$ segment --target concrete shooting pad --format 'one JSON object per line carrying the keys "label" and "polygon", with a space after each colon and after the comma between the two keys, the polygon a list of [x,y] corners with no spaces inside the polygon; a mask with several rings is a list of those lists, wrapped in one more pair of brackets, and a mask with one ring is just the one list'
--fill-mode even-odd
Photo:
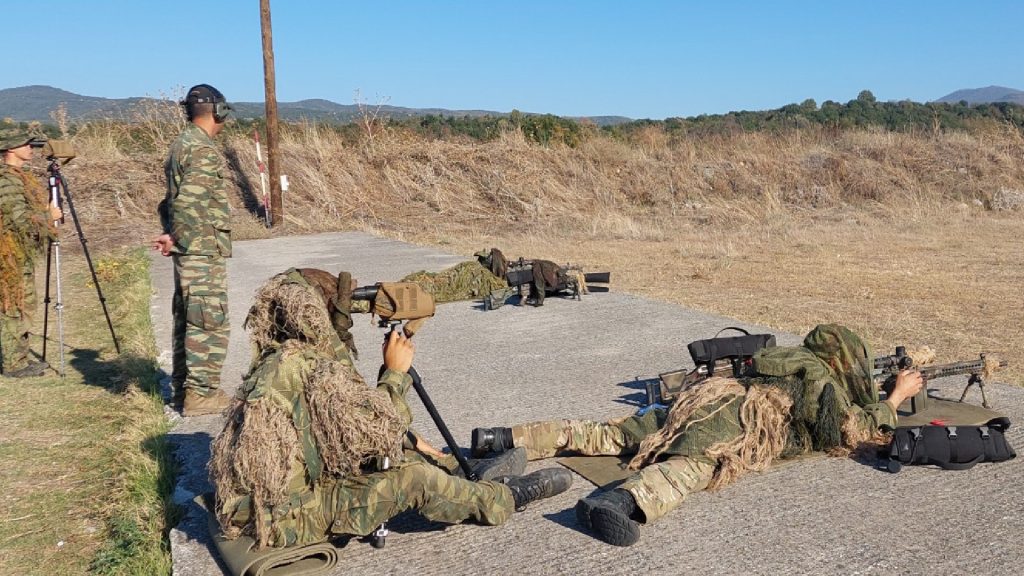
{"label": "concrete shooting pad", "polygon": [[[485,574],[905,574],[1006,574],[1019,572],[1024,558],[1024,457],[958,472],[911,466],[893,475],[852,459],[813,457],[749,475],[721,492],[696,494],[662,520],[643,527],[640,543],[628,548],[611,547],[580,531],[572,508],[595,487],[577,475],[570,491],[534,504],[501,527],[435,525],[414,514],[404,514],[388,525],[392,531],[383,550],[354,539],[342,549],[336,574],[480,575]],[[434,403],[460,445],[467,446],[471,428],[561,418],[607,419],[631,414],[645,397],[641,380],[691,364],[685,344],[712,335],[727,325],[765,332],[763,328],[617,292],[613,276],[612,292],[584,296],[580,302],[551,296],[542,308],[509,306],[486,312],[478,301],[444,304],[417,335],[415,364]],[[251,354],[242,324],[255,289],[271,276],[292,266],[351,271],[362,285],[397,279],[417,269],[440,270],[466,258],[357,232],[237,242],[228,268],[232,334],[222,382],[226,392],[234,393],[248,367]],[[175,575],[219,574],[225,568],[215,557],[205,519],[192,497],[211,490],[205,469],[210,443],[224,424],[221,416],[181,419],[170,434],[181,466],[174,498],[188,513],[170,535]],[[153,257],[153,318],[161,365],[170,372],[172,268],[170,258]],[[988,384],[989,403],[1014,423],[1007,436],[1018,451],[1024,449],[1024,389],[999,383]],[[364,315],[357,315],[354,331],[361,354],[357,367],[370,379],[379,367],[382,332]],[[417,429],[440,448],[445,444],[413,391],[409,392]],[[928,382],[939,396],[958,398],[967,377]],[[801,336],[777,333],[779,345],[798,344]],[[528,472],[556,463],[531,462]]]}

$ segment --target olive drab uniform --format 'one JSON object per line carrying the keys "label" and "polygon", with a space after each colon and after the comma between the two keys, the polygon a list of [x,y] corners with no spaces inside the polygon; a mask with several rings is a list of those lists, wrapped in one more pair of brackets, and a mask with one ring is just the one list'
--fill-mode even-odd
{"label": "olive drab uniform", "polygon": [[[639,470],[618,487],[631,493],[648,522],[660,518],[680,504],[689,494],[711,486],[726,456],[712,449],[738,440],[750,424],[743,409],[745,399],[755,387],[779,387],[792,402],[786,417],[785,445],[774,457],[785,458],[812,451],[829,451],[837,448],[854,447],[858,441],[867,439],[883,425],[896,426],[896,416],[889,405],[880,401],[871,377],[872,354],[857,336],[839,325],[821,325],[806,336],[803,346],[766,348],[753,358],[757,376],[741,380],[741,392],[724,394],[688,413],[684,421],[671,434],[664,434],[673,410],[685,404],[686,396],[700,393],[700,383],[684,392],[669,409],[651,409],[644,414],[603,422],[565,420],[534,423],[512,427],[512,445],[525,447],[531,460],[566,454],[599,455],[636,455],[629,467]],[[736,385],[736,380],[720,378],[706,382],[728,381]]]}
{"label": "olive drab uniform", "polygon": [[8,373],[23,367],[29,362],[29,340],[30,320],[36,304],[34,267],[42,257],[45,242],[57,236],[48,212],[46,192],[41,184],[20,169],[0,162],[0,354],[0,373]]}
{"label": "olive drab uniform", "polygon": [[[400,449],[413,417],[405,398],[412,381],[408,374],[383,369],[375,392],[367,389],[355,370],[348,348],[344,343],[347,330],[324,330],[303,326],[303,337],[256,345],[256,358],[240,392],[243,403],[232,412],[222,434],[214,441],[211,477],[217,489],[217,517],[225,534],[254,533],[261,545],[278,547],[318,543],[337,535],[368,535],[383,522],[410,508],[431,520],[453,524],[468,520],[490,525],[503,524],[514,512],[514,499],[509,487],[492,481],[472,482],[454,476],[405,446]],[[329,450],[317,439],[316,428],[323,425],[313,413],[313,372],[326,362],[341,366],[359,382],[365,394],[379,395],[379,400],[394,410],[396,425],[386,443],[398,450],[385,471],[364,460],[355,472],[339,473],[328,464]],[[237,480],[225,483],[239,468],[236,461],[229,461],[218,469],[216,463],[229,449],[232,425],[249,425],[248,410],[259,410],[261,404],[286,414],[300,443],[287,463],[286,494],[279,504],[256,508],[251,490],[240,488]],[[307,286],[312,275],[292,269],[284,274],[286,282]],[[370,415],[374,423],[386,420],[371,412],[367,401],[358,401],[359,411]],[[352,325],[344,318],[333,318],[330,322],[337,328]],[[265,456],[257,459],[260,465],[270,465]],[[350,278],[345,274],[338,284],[347,284]],[[316,340],[330,338],[326,347]],[[352,413],[348,421],[358,419]],[[220,486],[235,487],[223,491]]]}
{"label": "olive drab uniform", "polygon": [[229,335],[226,258],[231,257],[230,212],[225,186],[224,162],[209,135],[201,127],[190,123],[172,145],[165,166],[167,194],[159,209],[163,230],[174,238],[172,253],[174,264],[175,290],[172,303],[173,321],[173,359],[172,382],[176,389],[189,388],[204,396],[219,388],[221,370],[227,351]]}

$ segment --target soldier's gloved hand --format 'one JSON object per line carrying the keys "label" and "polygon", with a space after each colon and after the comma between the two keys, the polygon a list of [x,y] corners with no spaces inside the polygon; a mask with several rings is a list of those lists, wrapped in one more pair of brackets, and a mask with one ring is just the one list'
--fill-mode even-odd
{"label": "soldier's gloved hand", "polygon": [[415,350],[412,341],[396,330],[391,332],[387,340],[383,346],[383,352],[384,366],[388,369],[402,373],[407,373],[412,364]]}
{"label": "soldier's gloved hand", "polygon": [[49,207],[50,217],[51,221],[57,221],[63,218],[63,213],[60,207],[51,204]]}

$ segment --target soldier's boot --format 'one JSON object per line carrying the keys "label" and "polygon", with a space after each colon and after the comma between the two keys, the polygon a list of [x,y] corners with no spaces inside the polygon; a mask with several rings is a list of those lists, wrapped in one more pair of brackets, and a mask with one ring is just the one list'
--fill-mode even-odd
{"label": "soldier's boot", "polygon": [[504,478],[502,482],[512,491],[516,512],[523,511],[529,503],[559,494],[567,490],[572,485],[572,473],[564,468],[558,467],[543,469],[524,476]]}
{"label": "soldier's boot", "polygon": [[511,428],[477,428],[472,430],[471,447],[471,452],[474,457],[478,458],[490,452],[495,452],[499,453],[514,447]]}
{"label": "soldier's boot", "polygon": [[213,414],[221,414],[231,403],[231,398],[218,389],[205,396],[192,389],[186,389],[184,397],[182,411],[182,416],[189,417]]}
{"label": "soldier's boot", "polygon": [[595,534],[602,541],[617,546],[629,546],[637,542],[640,536],[639,523],[633,519],[641,514],[634,498],[627,490],[615,489],[582,499],[577,504],[575,509],[578,522],[584,529]]}
{"label": "soldier's boot", "polygon": [[[493,458],[474,460],[469,460],[470,468],[479,480],[484,481],[492,480],[504,476],[519,476],[524,473],[527,462],[526,448],[516,448],[504,452]],[[457,471],[457,475],[464,476],[461,467]]]}
{"label": "soldier's boot", "polygon": [[19,369],[3,373],[4,376],[12,378],[16,378],[37,377],[42,376],[49,367],[49,364],[44,361],[31,361],[29,364]]}

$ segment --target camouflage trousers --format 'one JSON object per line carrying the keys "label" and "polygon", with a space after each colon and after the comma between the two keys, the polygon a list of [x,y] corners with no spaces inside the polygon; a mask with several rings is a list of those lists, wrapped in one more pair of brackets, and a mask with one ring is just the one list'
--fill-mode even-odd
{"label": "camouflage trousers", "polygon": [[[743,433],[739,418],[740,400],[734,400],[722,409],[719,403],[710,404],[694,413],[688,423],[672,442],[663,459],[639,470],[618,487],[631,492],[648,523],[662,517],[683,502],[688,495],[706,488],[716,468],[716,462],[705,455],[705,451],[715,444],[735,438]],[[665,422],[667,411],[655,409],[644,414],[602,422],[574,420],[560,420],[527,424],[512,428],[513,446],[526,448],[530,460],[562,455],[631,455],[637,452],[644,437],[658,431]]]}
{"label": "camouflage trousers", "polygon": [[504,523],[514,511],[514,501],[510,490],[504,485],[492,482],[471,482],[451,475],[444,470],[415,457],[383,471],[318,484],[308,498],[297,498],[272,510],[270,515],[275,519],[271,545],[275,547],[316,543],[336,535],[369,535],[382,523],[407,510],[414,509],[429,520],[451,524],[473,521],[486,525],[498,525]]}
{"label": "camouflage trousers", "polygon": [[219,256],[198,256],[176,255],[174,259],[175,290],[172,302],[173,328],[173,357],[172,384],[177,388],[192,389],[204,395],[219,388],[221,371],[227,352],[229,337],[228,307],[226,285],[227,279],[226,260]]}
{"label": "camouflage trousers", "polygon": [[22,281],[24,288],[24,300],[21,308],[13,308],[0,314],[0,374],[10,372],[25,367],[29,362],[30,356],[29,335],[31,328],[31,318],[36,306],[35,273],[33,265],[25,265],[22,270]]}

